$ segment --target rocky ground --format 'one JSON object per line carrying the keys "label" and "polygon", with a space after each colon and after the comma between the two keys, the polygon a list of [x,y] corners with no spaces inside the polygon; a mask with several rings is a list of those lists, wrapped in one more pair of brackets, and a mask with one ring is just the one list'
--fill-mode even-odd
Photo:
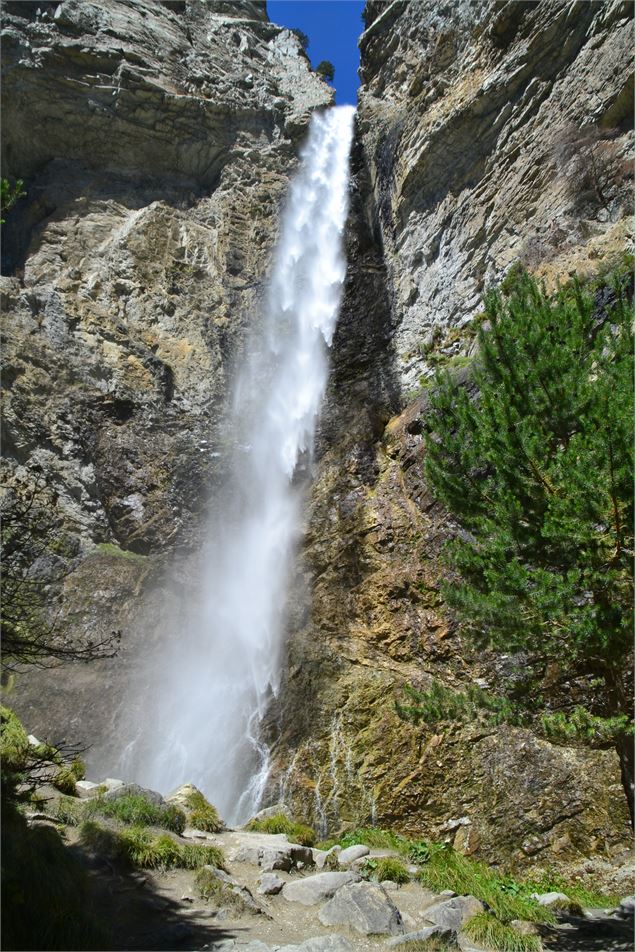
{"label": "rocky ground", "polygon": [[[482,952],[503,947],[476,942],[463,932],[465,924],[487,907],[474,896],[427,889],[415,879],[421,867],[411,863],[407,868],[412,878],[402,885],[389,880],[372,881],[367,863],[390,857],[404,862],[396,851],[359,845],[319,849],[290,842],[286,835],[251,831],[245,828],[209,833],[190,827],[169,835],[176,843],[212,845],[223,850],[225,870],[205,865],[213,879],[220,881],[219,891],[205,894],[199,886],[196,872],[186,869],[138,869],[85,843],[79,825],[61,825],[60,795],[49,786],[39,791],[47,798],[41,811],[26,810],[31,825],[55,825],[89,873],[93,915],[109,924],[113,950],[213,949],[242,952],[297,952],[371,952],[382,948],[427,949],[460,949],[464,952]],[[536,927],[527,922],[515,923],[520,935],[540,935],[543,949],[583,952],[619,952],[630,948],[634,899],[624,899],[619,908],[559,911],[557,925]],[[78,784],[79,799],[72,798],[73,809],[81,812],[96,795],[112,800],[128,796],[145,797],[154,804],[167,805],[159,794],[109,779],[102,785],[84,782]],[[568,897],[554,892],[537,896],[538,903],[562,910]],[[186,785],[167,798],[167,804],[184,805],[184,794],[196,789]],[[275,811],[271,808],[258,816],[271,817]]]}

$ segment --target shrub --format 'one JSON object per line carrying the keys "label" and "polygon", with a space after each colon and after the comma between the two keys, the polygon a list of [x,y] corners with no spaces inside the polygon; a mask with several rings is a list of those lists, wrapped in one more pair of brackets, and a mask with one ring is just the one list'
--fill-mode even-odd
{"label": "shrub", "polygon": [[285,834],[290,841],[305,846],[311,847],[315,845],[316,839],[315,831],[309,827],[291,820],[283,814],[278,814],[272,817],[260,820],[253,820],[248,824],[247,829],[251,831],[261,832],[273,834]]}
{"label": "shrub", "polygon": [[404,884],[410,881],[410,876],[403,864],[397,859],[390,857],[385,857],[378,859],[370,859],[366,861],[363,868],[363,872],[375,881],[380,882],[389,880],[398,884]]}
{"label": "shrub", "polygon": [[244,913],[248,908],[241,895],[228,884],[222,881],[216,874],[214,869],[204,867],[196,873],[195,884],[202,898],[213,903],[217,907],[231,907],[238,913]]}
{"label": "shrub", "polygon": [[87,950],[112,948],[112,942],[104,925],[95,918],[89,898],[87,874],[72,852],[65,846],[56,830],[39,826],[29,828],[14,806],[5,802],[3,808],[2,851],[2,929],[3,949]]}
{"label": "shrub", "polygon": [[206,832],[217,833],[222,831],[224,827],[215,807],[207,801],[207,800],[200,791],[196,790],[187,795],[187,806],[190,811],[189,818],[190,825],[195,828]]}
{"label": "shrub", "polygon": [[205,845],[179,843],[167,834],[155,834],[145,827],[133,826],[119,830],[112,830],[101,826],[92,820],[87,820],[81,825],[80,838],[83,845],[97,853],[101,853],[116,859],[123,859],[138,867],[163,869],[176,868],[197,869],[206,865],[211,865],[225,869],[225,863],[222,851],[216,847]]}
{"label": "shrub", "polygon": [[56,773],[52,779],[51,784],[58,790],[66,795],[73,796],[76,794],[76,776],[70,766],[62,766]]}
{"label": "shrub", "polygon": [[500,952],[541,952],[542,946],[539,936],[522,934],[511,926],[503,923],[489,913],[485,912],[476,915],[467,922],[463,928],[464,933],[478,943]]}
{"label": "shrub", "polygon": [[554,915],[547,907],[540,907],[536,901],[530,898],[529,890],[509,877],[500,874],[484,864],[464,856],[450,848],[446,848],[433,853],[418,877],[424,886],[438,892],[449,889],[460,895],[472,895],[486,904],[503,923],[509,923],[515,919],[531,921],[554,922]]}

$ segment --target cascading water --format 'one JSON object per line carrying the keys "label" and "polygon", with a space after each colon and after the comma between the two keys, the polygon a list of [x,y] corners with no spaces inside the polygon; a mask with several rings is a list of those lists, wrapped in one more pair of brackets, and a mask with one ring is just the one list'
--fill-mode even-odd
{"label": "cascading water", "polygon": [[161,661],[160,703],[129,750],[128,763],[142,782],[165,791],[187,780],[200,786],[228,820],[238,822],[257,809],[268,774],[268,749],[259,741],[259,725],[268,704],[277,691],[284,626],[284,608],[300,521],[301,492],[292,482],[297,465],[312,448],[315,426],[327,379],[327,352],[335,327],[346,269],[343,242],[348,200],[348,165],[354,109],[340,106],[314,116],[283,217],[263,321],[249,342],[235,390],[230,427],[238,445],[231,465],[232,479],[223,500],[222,511],[212,524],[203,562],[201,603]]}

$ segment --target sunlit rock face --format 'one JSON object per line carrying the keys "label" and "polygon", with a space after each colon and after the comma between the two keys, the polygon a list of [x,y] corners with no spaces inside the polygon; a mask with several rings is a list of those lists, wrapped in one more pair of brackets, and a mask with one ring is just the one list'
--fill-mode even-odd
{"label": "sunlit rock face", "polygon": [[[417,390],[435,362],[459,369],[474,345],[470,318],[480,309],[480,292],[518,257],[548,278],[601,264],[624,246],[630,107],[629,3],[420,2],[368,3],[347,237],[348,270],[313,466],[313,489],[305,515],[306,540],[288,607],[291,627],[278,703],[271,705],[264,739],[270,746],[269,794],[323,830],[370,822],[453,841],[458,848],[486,859],[575,864],[584,853],[613,854],[625,841],[627,816],[614,754],[554,747],[524,729],[415,728],[398,721],[393,704],[404,682],[488,683],[493,692],[512,675],[513,659],[475,653],[457,634],[439,596],[439,556],[449,525],[422,478],[424,393]],[[122,653],[112,661],[31,674],[18,685],[14,701],[36,736],[90,743],[88,765],[106,776],[131,738],[120,721],[132,680],[152,690],[152,675],[143,662],[161,646],[156,633],[171,626],[178,642],[206,529],[217,510],[234,436],[226,426],[233,366],[242,364],[247,329],[260,315],[280,210],[312,110],[331,102],[331,91],[311,70],[295,36],[268,23],[262,3],[62,2],[3,4],[3,174],[24,178],[27,194],[4,226],[5,469],[40,469],[55,489],[77,548],[57,603],[70,636],[81,641],[122,629]],[[580,174],[579,157],[599,148],[611,181],[599,190]]]}
{"label": "sunlit rock face", "polygon": [[[200,548],[212,488],[224,479],[233,438],[224,425],[234,363],[240,364],[246,329],[259,321],[281,208],[313,110],[331,104],[332,90],[313,72],[295,34],[269,23],[262,3],[69,2],[60,3],[11,3],[3,4],[3,175],[24,180],[26,194],[3,226],[4,467],[9,481],[21,472],[42,473],[56,493],[74,544],[73,569],[60,592],[61,620],[74,638],[97,640],[115,628],[124,630],[119,660],[40,676],[32,672],[21,697],[31,723],[53,736],[79,736],[88,744],[111,732],[133,647],[170,614],[153,589],[164,560],[176,553],[182,561]],[[187,600],[188,568],[176,566],[170,600],[178,636],[180,598]]]}
{"label": "sunlit rock face", "polygon": [[[454,687],[478,682],[496,693],[523,660],[476,652],[458,634],[439,593],[440,552],[451,526],[423,481],[423,427],[428,399],[422,378],[444,365],[466,378],[466,357],[475,349],[472,317],[482,309],[482,291],[518,259],[551,282],[575,269],[588,274],[624,252],[630,211],[632,60],[632,7],[622,3],[395,3],[366,4],[350,230],[348,286],[334,347],[331,382],[320,434],[322,453],[314,484],[303,567],[312,589],[312,605],[295,619],[281,707],[272,723],[273,797],[281,790],[296,813],[308,816],[323,829],[372,822],[454,842],[462,850],[491,860],[504,857],[520,864],[574,864],[582,853],[620,850],[628,833],[626,804],[614,753],[561,748],[517,728],[412,727],[399,721],[394,708],[405,682],[427,687],[435,677]],[[607,185],[602,197],[580,170],[580,156],[602,155]],[[573,683],[571,697],[585,688]]]}

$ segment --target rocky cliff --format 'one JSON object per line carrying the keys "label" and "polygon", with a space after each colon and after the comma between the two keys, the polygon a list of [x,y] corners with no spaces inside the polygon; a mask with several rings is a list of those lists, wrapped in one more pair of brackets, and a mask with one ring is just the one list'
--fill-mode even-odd
{"label": "rocky cliff", "polygon": [[519,260],[550,283],[575,271],[589,275],[609,266],[625,251],[631,226],[632,9],[628,4],[466,2],[449,5],[396,1],[367,4],[354,163],[356,198],[351,215],[348,289],[334,350],[332,379],[322,430],[324,445],[313,490],[304,566],[313,589],[312,616],[290,640],[287,680],[282,696],[282,733],[275,743],[283,795],[322,826],[372,822],[448,839],[465,852],[522,863],[574,862],[584,852],[616,853],[625,841],[627,817],[615,754],[554,746],[528,731],[515,728],[413,728],[399,721],[394,709],[404,684],[501,687],[523,660],[474,652],[459,636],[439,594],[439,553],[450,526],[422,479],[422,425],[431,375],[442,365],[460,374],[474,348],[475,322],[485,289]]}
{"label": "rocky cliff", "polygon": [[[393,704],[404,683],[496,684],[513,675],[514,659],[475,653],[460,637],[439,596],[439,552],[449,525],[422,479],[422,424],[427,380],[438,365],[460,369],[472,351],[482,290],[518,259],[548,278],[606,265],[627,246],[633,11],[627,3],[509,2],[367,3],[348,240],[349,273],[320,435],[299,575],[312,593],[296,601],[282,693],[267,723],[274,764],[270,793],[322,828],[371,822],[453,840],[457,848],[494,860],[573,862],[588,852],[611,856],[626,842],[627,818],[614,754],[555,746],[521,728],[414,728],[398,721]],[[40,469],[57,492],[76,549],[58,603],[70,637],[82,639],[119,627],[124,633],[121,655],[112,661],[29,676],[15,698],[32,731],[96,742],[110,732],[131,665],[140,666],[164,612],[165,565],[175,581],[172,614],[177,619],[211,487],[223,476],[226,383],[259,300],[284,191],[310,111],[331,101],[329,88],[311,72],[296,36],[269,23],[262,3],[69,1],[4,4],[4,173],[25,178],[27,197],[7,221],[5,243],[5,464],[10,478]]]}

